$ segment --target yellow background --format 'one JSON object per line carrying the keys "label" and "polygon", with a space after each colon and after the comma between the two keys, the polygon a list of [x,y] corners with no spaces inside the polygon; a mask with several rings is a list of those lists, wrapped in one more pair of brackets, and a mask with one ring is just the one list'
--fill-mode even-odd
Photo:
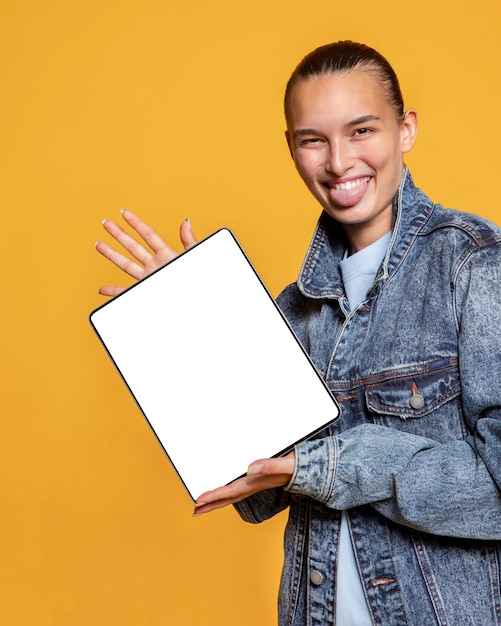
{"label": "yellow background", "polygon": [[349,38],[372,44],[390,59],[400,77],[407,105],[419,109],[421,126],[418,142],[408,160],[416,181],[434,200],[501,221],[498,202],[500,69],[499,10],[493,0],[400,2],[396,0],[341,2],[334,0],[173,1],[141,0],[69,2],[65,0],[0,0],[0,163],[2,336],[0,470],[0,626],[208,625],[274,625],[285,515],[257,527],[243,524],[231,509],[193,520],[191,502],[90,329],[87,314],[104,300],[96,292],[102,283],[122,283],[122,276],[94,252],[93,242],[102,236],[101,218],[118,216],[123,205],[137,211],[175,244],[179,223],[188,215],[199,238],[224,225],[234,229],[273,293],[294,279],[319,212],[294,172],[283,137],[282,94],[287,77],[305,52],[328,41]]}

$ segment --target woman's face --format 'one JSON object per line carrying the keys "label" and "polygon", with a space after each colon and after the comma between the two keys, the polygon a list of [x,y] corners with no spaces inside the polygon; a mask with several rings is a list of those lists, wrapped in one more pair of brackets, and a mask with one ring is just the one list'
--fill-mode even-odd
{"label": "woman's face", "polygon": [[385,90],[375,73],[366,69],[357,69],[346,73],[315,77],[297,82],[292,88],[287,108],[287,138],[297,170],[311,192],[327,213],[343,225],[353,253],[372,243],[392,228],[392,200],[399,186],[403,170],[402,154],[411,149],[417,132],[417,120],[415,111],[409,110],[402,120],[398,118]]}

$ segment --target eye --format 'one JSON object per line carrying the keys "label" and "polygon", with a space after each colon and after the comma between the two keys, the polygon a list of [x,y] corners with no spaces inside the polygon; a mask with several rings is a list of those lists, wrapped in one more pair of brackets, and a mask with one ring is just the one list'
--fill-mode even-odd
{"label": "eye", "polygon": [[297,148],[312,148],[312,149],[316,148],[321,147],[324,142],[325,144],[323,137],[317,137],[313,136],[311,137],[304,137],[300,139],[296,145]]}
{"label": "eye", "polygon": [[323,141],[318,137],[309,137],[301,139],[298,145],[302,147],[315,146],[321,143]]}
{"label": "eye", "polygon": [[362,127],[355,130],[355,135],[360,136],[365,136],[371,133],[371,129],[366,127]]}

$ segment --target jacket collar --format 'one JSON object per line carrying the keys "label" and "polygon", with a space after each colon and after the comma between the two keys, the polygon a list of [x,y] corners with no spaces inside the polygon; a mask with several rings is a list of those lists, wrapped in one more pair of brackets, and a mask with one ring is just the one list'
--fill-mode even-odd
{"label": "jacket collar", "polygon": [[[342,226],[324,211],[320,217],[300,272],[297,283],[299,288],[305,296],[317,299],[334,299],[344,295],[344,290],[339,265],[343,257],[347,244]],[[433,203],[414,184],[409,171],[405,166],[400,186],[393,200],[394,217],[393,232],[388,249],[370,292],[373,296],[392,275],[404,259],[410,246],[428,219],[433,209]]]}

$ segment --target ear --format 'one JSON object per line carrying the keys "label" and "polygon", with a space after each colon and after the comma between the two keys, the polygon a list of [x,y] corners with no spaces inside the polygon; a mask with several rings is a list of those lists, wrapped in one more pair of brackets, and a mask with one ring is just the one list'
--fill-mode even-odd
{"label": "ear", "polygon": [[401,134],[402,152],[409,152],[412,148],[416,139],[418,130],[418,121],[417,112],[413,109],[409,109],[404,114],[401,124]]}
{"label": "ear", "polygon": [[292,142],[290,134],[288,130],[287,131],[286,129],[285,134],[286,139],[290,154],[293,160],[294,160],[294,155],[292,146]]}

